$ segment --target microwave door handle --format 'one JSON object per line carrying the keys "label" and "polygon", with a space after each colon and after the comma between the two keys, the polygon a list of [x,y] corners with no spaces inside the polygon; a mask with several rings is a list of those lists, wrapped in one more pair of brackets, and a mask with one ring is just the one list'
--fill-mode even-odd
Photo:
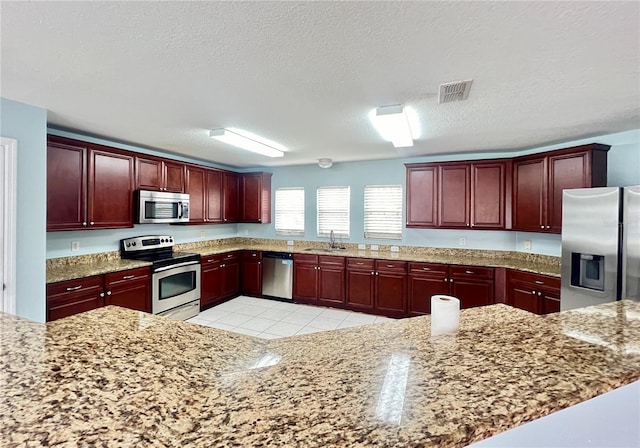
{"label": "microwave door handle", "polygon": [[179,214],[178,218],[181,219],[183,216],[183,202],[178,202],[179,208]]}

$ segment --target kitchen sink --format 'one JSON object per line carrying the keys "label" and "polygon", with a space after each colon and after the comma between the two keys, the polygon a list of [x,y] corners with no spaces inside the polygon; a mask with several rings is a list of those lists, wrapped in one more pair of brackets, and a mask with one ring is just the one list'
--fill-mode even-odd
{"label": "kitchen sink", "polygon": [[308,248],[304,250],[310,252],[325,252],[329,253],[345,251],[347,249],[345,248]]}

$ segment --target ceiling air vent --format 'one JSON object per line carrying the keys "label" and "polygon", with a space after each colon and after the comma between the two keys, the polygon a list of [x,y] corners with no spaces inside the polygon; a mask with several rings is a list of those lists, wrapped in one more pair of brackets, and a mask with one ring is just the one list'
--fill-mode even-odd
{"label": "ceiling air vent", "polygon": [[467,100],[471,86],[473,80],[463,80],[465,81],[460,81],[445,83],[440,85],[438,102],[441,104],[451,102],[462,101]]}

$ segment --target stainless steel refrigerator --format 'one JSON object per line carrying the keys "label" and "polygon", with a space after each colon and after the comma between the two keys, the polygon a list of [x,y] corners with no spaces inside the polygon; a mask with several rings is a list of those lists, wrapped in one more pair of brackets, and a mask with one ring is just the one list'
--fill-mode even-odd
{"label": "stainless steel refrigerator", "polygon": [[640,186],[620,188],[616,187],[569,189],[563,191],[561,294],[561,311],[623,299],[631,299],[640,301]]}

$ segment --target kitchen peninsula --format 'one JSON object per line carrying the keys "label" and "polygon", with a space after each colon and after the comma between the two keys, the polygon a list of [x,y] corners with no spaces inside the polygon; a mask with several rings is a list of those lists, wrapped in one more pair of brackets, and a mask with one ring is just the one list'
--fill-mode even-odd
{"label": "kitchen peninsula", "polygon": [[624,301],[544,316],[539,316],[501,304],[461,311],[461,328],[455,335],[430,336],[430,316],[269,341],[110,306],[44,324],[35,323],[8,315],[0,315],[0,437],[3,447],[24,446],[27,442],[40,445],[171,446],[390,446],[462,447],[640,379],[640,303]]}

